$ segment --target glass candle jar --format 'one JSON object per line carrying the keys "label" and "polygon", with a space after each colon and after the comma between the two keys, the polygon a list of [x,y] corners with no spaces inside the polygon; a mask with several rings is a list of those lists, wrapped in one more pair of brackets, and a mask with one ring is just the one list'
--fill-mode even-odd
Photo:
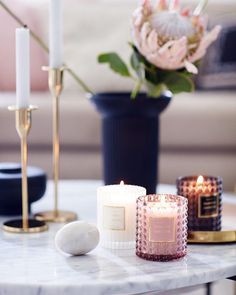
{"label": "glass candle jar", "polygon": [[187,252],[187,206],[188,202],[186,198],[179,196],[167,194],[160,194],[156,195],[149,195],[140,197],[137,199],[136,218],[136,255],[147,260],[158,261],[167,261],[183,257]]}
{"label": "glass candle jar", "polygon": [[100,233],[100,240],[101,246],[112,249],[124,249],[135,248],[136,208],[136,200],[139,196],[146,195],[146,189],[142,187],[130,185],[121,184],[119,185],[109,185],[98,188],[97,193],[97,223]]}
{"label": "glass candle jar", "polygon": [[222,178],[218,177],[204,176],[188,176],[186,177],[182,177],[177,179],[177,194],[184,196],[188,199],[188,229],[191,231],[221,231],[221,223],[222,201],[223,183]]}

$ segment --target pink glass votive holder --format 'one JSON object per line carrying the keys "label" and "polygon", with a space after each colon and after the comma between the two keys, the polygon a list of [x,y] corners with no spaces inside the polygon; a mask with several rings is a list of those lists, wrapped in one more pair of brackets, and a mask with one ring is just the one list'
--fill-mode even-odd
{"label": "pink glass votive holder", "polygon": [[159,261],[168,261],[180,258],[186,255],[187,251],[187,222],[188,202],[186,198],[180,196],[167,194],[158,194],[156,195],[149,195],[140,197],[137,199],[136,220],[136,255],[146,260]]}

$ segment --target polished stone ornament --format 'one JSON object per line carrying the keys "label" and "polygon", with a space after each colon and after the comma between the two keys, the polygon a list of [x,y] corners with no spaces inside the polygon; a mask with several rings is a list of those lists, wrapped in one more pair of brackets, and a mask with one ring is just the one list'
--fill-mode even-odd
{"label": "polished stone ornament", "polygon": [[93,250],[98,245],[99,241],[99,232],[96,226],[83,221],[76,221],[68,224],[62,227],[57,233],[55,239],[55,244],[58,249],[67,254],[74,255],[74,256],[83,255]]}

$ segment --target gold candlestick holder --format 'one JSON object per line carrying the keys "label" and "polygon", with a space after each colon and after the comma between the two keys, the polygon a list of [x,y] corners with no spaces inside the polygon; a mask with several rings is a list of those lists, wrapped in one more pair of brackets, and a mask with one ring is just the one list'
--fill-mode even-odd
{"label": "gold candlestick holder", "polygon": [[31,114],[33,110],[37,109],[36,107],[30,106],[27,108],[18,108],[14,106],[8,108],[10,111],[14,111],[16,115],[16,128],[19,136],[21,140],[21,149],[22,183],[22,218],[20,219],[9,220],[3,224],[3,230],[14,233],[36,233],[44,231],[48,229],[48,227],[45,222],[34,219],[29,219],[28,212],[29,212],[28,207],[28,192],[27,169],[27,158],[28,154],[27,149],[27,139],[31,126]]}
{"label": "gold candlestick holder", "polygon": [[58,209],[58,190],[59,174],[60,152],[59,127],[60,114],[59,101],[61,93],[63,89],[63,76],[65,68],[64,67],[60,68],[55,68],[43,67],[43,70],[48,71],[48,83],[50,91],[52,96],[53,102],[53,168],[54,190],[54,210],[42,212],[40,212],[35,215],[36,219],[41,221],[58,222],[67,222],[72,221],[77,219],[77,214],[73,212],[67,211],[63,211]]}

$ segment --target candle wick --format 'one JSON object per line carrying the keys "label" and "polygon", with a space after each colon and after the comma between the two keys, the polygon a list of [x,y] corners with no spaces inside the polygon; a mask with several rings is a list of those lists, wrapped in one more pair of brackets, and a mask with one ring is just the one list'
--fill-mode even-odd
{"label": "candle wick", "polygon": [[28,27],[25,23],[23,26],[24,28],[28,29]]}

